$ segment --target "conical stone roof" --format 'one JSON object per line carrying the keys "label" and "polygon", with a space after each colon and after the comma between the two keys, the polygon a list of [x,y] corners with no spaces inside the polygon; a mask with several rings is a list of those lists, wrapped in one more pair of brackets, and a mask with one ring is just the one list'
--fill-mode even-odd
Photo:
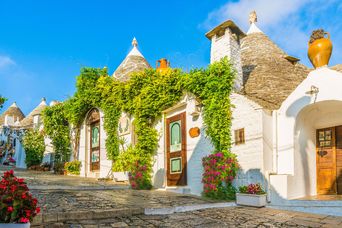
{"label": "conical stone roof", "polygon": [[5,121],[5,116],[8,116],[6,115],[13,117],[14,122],[18,119],[20,121],[25,118],[25,116],[21,110],[17,105],[15,101],[0,117],[0,125],[3,125]]}
{"label": "conical stone roof", "polygon": [[243,88],[241,93],[265,108],[271,110],[275,110],[279,108],[282,103],[306,77],[310,70],[305,66],[299,63],[288,60],[288,55],[274,43],[263,33],[256,27],[255,23],[252,23],[253,28],[248,35],[241,40],[241,56],[243,75]]}
{"label": "conical stone roof", "polygon": [[337,71],[342,72],[342,64],[338,64],[336,65],[331,67],[331,69]]}
{"label": "conical stone roof", "polygon": [[20,122],[20,126],[24,128],[28,128],[33,127],[33,122],[34,116],[39,115],[41,115],[42,111],[47,107],[47,104],[45,98],[43,98],[39,105],[32,111],[31,111],[29,115]]}
{"label": "conical stone roof", "polygon": [[130,76],[133,72],[139,72],[151,67],[144,57],[140,52],[137,47],[138,44],[135,38],[134,38],[132,42],[133,48],[123,61],[115,71],[113,75],[115,78],[121,81],[125,81],[129,80]]}

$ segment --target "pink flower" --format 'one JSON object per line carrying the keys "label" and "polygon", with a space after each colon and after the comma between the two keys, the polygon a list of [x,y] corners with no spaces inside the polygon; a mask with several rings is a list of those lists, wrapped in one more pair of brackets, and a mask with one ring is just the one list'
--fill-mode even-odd
{"label": "pink flower", "polygon": [[22,217],[21,219],[20,217],[19,223],[28,223],[29,221],[29,219],[24,217]]}
{"label": "pink flower", "polygon": [[216,153],[215,156],[218,157],[222,158],[223,157],[223,153],[219,152],[220,153]]}
{"label": "pink flower", "polygon": [[12,208],[11,206],[7,208],[7,212],[11,213],[12,211],[13,213],[13,206]]}

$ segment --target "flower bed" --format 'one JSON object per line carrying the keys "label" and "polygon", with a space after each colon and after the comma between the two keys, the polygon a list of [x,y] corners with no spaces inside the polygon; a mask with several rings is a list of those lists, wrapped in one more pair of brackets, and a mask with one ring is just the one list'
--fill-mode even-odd
{"label": "flower bed", "polygon": [[129,173],[129,179],[132,190],[133,189],[137,190],[146,189],[144,190],[153,188],[152,187],[150,179],[149,171],[146,165],[139,164],[138,160],[135,164],[135,168]]}
{"label": "flower bed", "polygon": [[236,203],[239,205],[251,206],[258,207],[262,207],[266,205],[267,203],[266,198],[266,194],[262,187],[259,183],[255,184],[250,184],[247,186],[240,186],[239,189],[239,193],[236,194]]}
{"label": "flower bed", "polygon": [[36,215],[40,212],[40,208],[37,205],[37,199],[32,197],[32,195],[29,191],[24,179],[15,177],[13,170],[5,172],[3,177],[0,183],[0,223],[27,223],[31,222]]}
{"label": "flower bed", "polygon": [[203,195],[210,198],[217,199],[235,199],[235,188],[231,185],[236,176],[239,167],[236,159],[234,155],[230,153],[226,154],[219,152],[218,153],[212,154],[202,159],[202,163],[204,168],[204,171],[202,181],[204,185],[204,190]]}

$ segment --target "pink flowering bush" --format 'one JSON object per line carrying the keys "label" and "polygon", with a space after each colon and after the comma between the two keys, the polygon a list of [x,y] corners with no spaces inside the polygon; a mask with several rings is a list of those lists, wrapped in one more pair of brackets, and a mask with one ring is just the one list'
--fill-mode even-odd
{"label": "pink flowering bush", "polygon": [[256,183],[258,184],[250,184],[247,186],[241,186],[239,187],[239,191],[240,193],[249,194],[255,194],[260,195],[265,194],[265,192],[262,187],[260,183]]}
{"label": "pink flowering bush", "polygon": [[207,156],[202,159],[202,163],[204,168],[204,172],[202,178],[202,182],[204,185],[204,190],[203,195],[210,198],[219,199],[235,199],[235,189],[232,184],[232,183],[236,176],[239,168],[235,155],[228,153],[217,152],[217,153]]}
{"label": "pink flowering bush", "polygon": [[37,199],[30,194],[27,186],[23,179],[15,177],[13,170],[5,172],[0,183],[0,223],[27,223],[33,220],[34,217],[40,212],[40,208],[37,205]]}
{"label": "pink flowering bush", "polygon": [[135,166],[132,167],[132,171],[129,174],[129,178],[130,184],[132,189],[139,190],[148,190],[152,188],[151,182],[150,171],[149,169],[148,171],[147,165],[143,164],[142,164],[137,161],[136,163],[135,161]]}

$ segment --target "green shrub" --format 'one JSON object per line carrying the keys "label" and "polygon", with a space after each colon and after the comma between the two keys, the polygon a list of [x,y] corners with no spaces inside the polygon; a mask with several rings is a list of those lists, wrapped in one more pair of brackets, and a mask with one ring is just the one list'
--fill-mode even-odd
{"label": "green shrub", "polygon": [[55,174],[58,174],[63,175],[64,173],[64,167],[65,163],[63,162],[58,161],[54,163],[53,169]]}
{"label": "green shrub", "polygon": [[81,162],[76,160],[73,161],[69,162],[67,162],[65,163],[64,168],[67,172],[67,173],[71,174],[78,175],[80,174]]}
{"label": "green shrub", "polygon": [[43,156],[45,149],[44,137],[42,133],[36,130],[30,130],[25,133],[25,135],[23,139],[23,146],[25,150],[26,156],[25,162],[28,168],[29,167],[36,165],[40,165],[43,159]]}

